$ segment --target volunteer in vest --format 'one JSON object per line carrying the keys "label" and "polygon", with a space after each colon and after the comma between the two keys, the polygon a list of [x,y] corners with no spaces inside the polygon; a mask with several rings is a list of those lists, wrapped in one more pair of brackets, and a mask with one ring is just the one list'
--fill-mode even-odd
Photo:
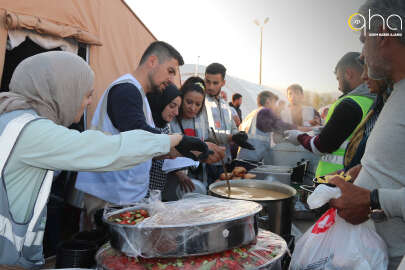
{"label": "volunteer in vest", "polygon": [[7,265],[28,269],[39,269],[44,263],[42,244],[46,220],[46,206],[55,170],[84,171],[107,171],[127,169],[154,157],[164,155],[174,146],[184,155],[190,155],[189,147],[190,139],[202,153],[208,154],[208,147],[199,140],[180,135],[153,134],[141,130],[126,132],[113,136],[108,136],[98,131],[87,131],[82,133],[66,128],[73,123],[79,122],[87,105],[91,102],[94,74],[86,62],[75,54],[64,52],[47,52],[27,58],[16,67],[10,82],[10,92],[0,94],[0,173],[2,184],[0,188],[0,269],[7,269]]}
{"label": "volunteer in vest", "polygon": [[251,150],[240,148],[236,158],[256,163],[262,161],[266,152],[271,151],[270,144],[271,132],[275,131],[282,132],[289,129],[297,129],[297,126],[292,124],[286,123],[279,118],[275,113],[278,97],[270,91],[261,91],[257,97],[257,102],[258,108],[254,110],[245,117],[239,128],[241,131],[245,131],[249,137],[248,142],[253,145],[256,150]]}
{"label": "volunteer in vest", "polygon": [[[170,124],[171,131],[175,133],[180,133],[185,135],[197,137],[204,141],[209,138],[208,130],[205,126],[205,122],[202,116],[202,112],[205,98],[205,81],[199,77],[192,76],[185,81],[180,89],[182,99],[182,103],[179,112],[179,114]],[[188,175],[193,178],[201,180],[204,183],[208,185],[206,170],[206,164],[202,163],[197,169],[189,169]],[[214,152],[218,160],[223,159],[225,154],[225,148],[209,142],[206,143],[210,145],[210,149],[215,148]]]}
{"label": "volunteer in vest", "polygon": [[299,126],[307,126],[307,127],[320,125],[320,116],[316,110],[312,107],[303,105],[304,94],[302,86],[298,84],[291,84],[287,89],[287,98],[289,102],[288,108],[283,109],[280,114],[282,121]]}
{"label": "volunteer in vest", "polygon": [[[161,41],[157,41],[150,44],[143,54],[136,70],[131,74],[126,74],[120,77],[111,84],[100,99],[91,122],[91,128],[102,131],[107,134],[117,134],[131,130],[143,130],[158,134],[162,132],[155,127],[146,94],[161,91],[173,81],[179,66],[183,64],[183,58],[177,50],[167,43]],[[132,168],[122,171],[100,173],[96,172],[80,172],[77,177],[76,188],[86,193],[84,197],[84,202],[88,215],[91,221],[94,214],[98,209],[103,208],[107,202],[122,205],[134,203],[144,198],[147,193],[149,185],[149,176],[152,160],[148,160]]]}
{"label": "volunteer in vest", "polygon": [[[205,78],[206,96],[204,105],[203,114],[205,125],[208,129],[207,132],[211,140],[215,140],[214,136],[211,130],[213,128],[220,145],[226,146],[226,155],[224,161],[226,163],[231,163],[231,157],[229,142],[233,142],[240,147],[254,150],[254,148],[251,144],[247,142],[248,137],[246,133],[238,130],[232,117],[232,113],[230,107],[220,96],[221,89],[225,84],[226,67],[219,63],[213,63],[208,65],[205,72]],[[207,166],[207,170],[209,181],[209,183],[219,179],[219,175],[223,172],[223,167],[220,163]]]}
{"label": "volunteer in vest", "polygon": [[349,52],[342,57],[335,68],[335,72],[339,85],[339,89],[343,94],[330,108],[325,123],[326,123],[320,134],[316,136],[311,136],[298,130],[286,131],[286,139],[292,143],[297,145],[301,144],[308,150],[322,156],[317,167],[316,176],[321,176],[343,169],[343,159],[349,141],[353,133],[358,125],[366,116],[375,99],[375,95],[370,93],[368,88],[361,78],[363,68],[358,61],[360,53],[356,52]]}

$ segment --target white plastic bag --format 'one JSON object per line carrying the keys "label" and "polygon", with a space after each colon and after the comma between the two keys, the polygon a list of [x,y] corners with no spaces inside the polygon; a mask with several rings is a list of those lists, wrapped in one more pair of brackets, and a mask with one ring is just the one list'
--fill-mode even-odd
{"label": "white plastic bag", "polygon": [[341,192],[340,188],[336,187],[332,187],[322,184],[321,184],[316,187],[314,191],[307,199],[307,203],[310,209],[314,209],[322,207],[324,205],[334,198],[338,198],[341,196]]}
{"label": "white plastic bag", "polygon": [[387,269],[388,263],[387,249],[384,242],[375,231],[374,224],[370,221],[357,225],[353,225],[347,222],[337,215],[335,209],[329,209],[297,242],[291,259],[290,270],[343,270],[347,269],[368,270]]}

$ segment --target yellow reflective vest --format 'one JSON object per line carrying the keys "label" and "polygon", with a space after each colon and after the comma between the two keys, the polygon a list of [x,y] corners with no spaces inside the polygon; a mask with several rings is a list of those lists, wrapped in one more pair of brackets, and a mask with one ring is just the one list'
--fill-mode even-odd
{"label": "yellow reflective vest", "polygon": [[[335,171],[340,170],[344,168],[343,162],[346,149],[351,138],[353,134],[356,129],[355,128],[350,135],[340,146],[337,150],[330,154],[326,154],[322,156],[318,164],[316,172],[316,177],[328,174]],[[374,101],[373,99],[369,97],[352,95],[349,94],[337,100],[330,108],[327,116],[325,120],[325,125],[329,121],[336,107],[345,99],[349,98],[353,100],[361,107],[362,111],[362,121],[366,117],[367,113],[372,105]]]}

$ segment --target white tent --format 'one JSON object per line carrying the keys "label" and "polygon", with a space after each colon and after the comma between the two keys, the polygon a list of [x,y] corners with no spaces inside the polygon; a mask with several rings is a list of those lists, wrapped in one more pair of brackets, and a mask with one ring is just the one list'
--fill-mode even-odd
{"label": "white tent", "polygon": [[[241,79],[227,75],[225,76],[226,83],[222,90],[226,92],[228,97],[228,102],[231,101],[231,98],[234,93],[240,93],[243,97],[243,101],[241,107],[242,113],[244,118],[248,113],[257,108],[257,96],[260,92],[264,90],[268,90],[276,94],[279,98],[284,100],[286,99],[285,95],[278,90],[272,89],[269,87],[263,86]],[[191,76],[197,75],[204,79],[205,69],[207,67],[200,65],[186,64],[180,67],[181,81],[183,82]]]}

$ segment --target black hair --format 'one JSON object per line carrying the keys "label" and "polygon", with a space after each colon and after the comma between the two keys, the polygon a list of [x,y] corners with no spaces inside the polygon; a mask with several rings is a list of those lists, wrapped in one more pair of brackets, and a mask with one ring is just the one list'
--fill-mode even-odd
{"label": "black hair", "polygon": [[266,103],[267,99],[275,99],[276,101],[278,100],[278,96],[273,93],[269,91],[261,91],[257,97],[257,102],[258,106],[264,106]]}
{"label": "black hair", "polygon": [[335,74],[337,74],[338,70],[341,70],[343,72],[348,68],[350,67],[355,69],[361,73],[363,71],[363,67],[361,65],[358,60],[361,54],[358,52],[348,52],[340,59],[335,68]]}
{"label": "black hair", "polygon": [[226,73],[226,69],[222,64],[218,63],[213,63],[209,65],[206,68],[205,74],[221,74],[223,79],[225,78]]}
{"label": "black hair", "polygon": [[154,55],[156,55],[159,61],[159,63],[161,63],[171,58],[173,58],[177,60],[180,66],[184,64],[184,61],[182,56],[181,55],[174,47],[167,43],[162,41],[156,41],[152,43],[151,43],[145,51],[142,56],[139,64],[141,65],[146,62],[149,56]]}
{"label": "black hair", "polygon": [[205,89],[205,81],[200,77],[196,76],[193,76],[189,77],[182,85],[182,89],[185,85],[189,84],[202,83]]}
{"label": "black hair", "polygon": [[[195,92],[199,93],[204,96],[202,104],[204,104],[205,98],[205,83],[203,79],[197,76],[193,76],[191,77],[190,77],[185,81],[180,89],[182,100],[182,107],[184,102],[184,97],[187,93],[195,91]],[[182,119],[182,109],[179,112],[178,119]],[[199,110],[198,114],[202,112],[203,106]]]}
{"label": "black hair", "polygon": [[147,96],[153,119],[156,127],[161,128],[165,127],[167,124],[166,120],[163,119],[162,114],[167,105],[169,105],[173,100],[181,95],[181,93],[177,87],[177,86],[170,82],[162,92],[159,91],[147,94]]}
{"label": "black hair", "polygon": [[242,96],[242,95],[238,93],[236,93],[232,95],[232,101],[235,101],[243,97]]}

